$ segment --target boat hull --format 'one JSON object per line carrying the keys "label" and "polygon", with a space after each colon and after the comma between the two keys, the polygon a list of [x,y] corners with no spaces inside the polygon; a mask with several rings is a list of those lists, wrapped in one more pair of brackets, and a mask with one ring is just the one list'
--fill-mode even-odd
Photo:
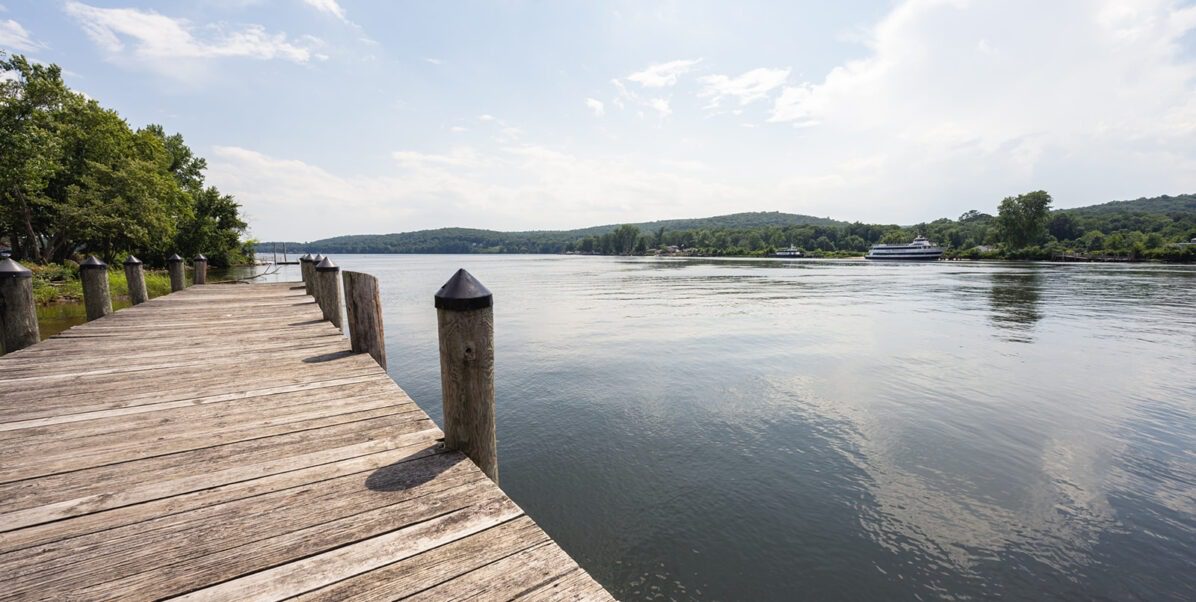
{"label": "boat hull", "polygon": [[907,255],[900,255],[894,254],[892,255],[866,255],[864,259],[876,261],[935,261],[941,258],[943,254]]}

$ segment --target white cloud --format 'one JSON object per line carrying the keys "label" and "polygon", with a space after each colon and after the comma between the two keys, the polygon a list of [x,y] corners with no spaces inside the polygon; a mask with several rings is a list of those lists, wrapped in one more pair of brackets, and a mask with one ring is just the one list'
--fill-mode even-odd
{"label": "white cloud", "polygon": [[857,204],[897,215],[888,199],[901,199],[908,209],[927,216],[947,215],[962,202],[990,206],[1005,195],[1044,187],[1064,203],[1075,204],[1196,189],[1196,61],[1182,50],[1181,37],[1196,28],[1196,6],[1180,7],[1169,0],[1107,1],[1096,6],[1084,0],[977,2],[934,0],[907,0],[896,7],[870,31],[867,56],[835,66],[822,80],[785,87],[774,103],[770,121],[801,126],[801,145],[818,151],[807,157],[810,174],[796,175],[785,183],[798,196],[823,199],[828,211],[837,204],[830,199],[854,199]]}
{"label": "white cloud", "polygon": [[344,22],[348,22],[345,11],[336,0],[303,0],[305,4],[323,13],[331,15]]}
{"label": "white cloud", "polygon": [[[65,5],[66,12],[80,23],[89,38],[114,59],[144,64],[163,73],[185,77],[187,70],[178,62],[217,58],[240,57],[267,60],[275,59],[301,63],[324,57],[313,50],[322,43],[318,39],[305,35],[300,43],[289,40],[285,33],[269,33],[261,25],[249,25],[232,31],[219,24],[197,28],[184,19],[171,18],[153,11],[128,8],[100,8],[72,1]],[[201,31],[205,34],[202,39],[195,34]],[[132,42],[132,49],[125,47],[128,42]]]}
{"label": "white cloud", "polygon": [[460,133],[467,132],[468,130],[469,129],[463,126],[452,126],[451,128],[450,126],[450,131],[456,133]]}
{"label": "white cloud", "polygon": [[445,62],[441,59],[427,57],[422,60],[428,63],[434,65],[441,65]]}
{"label": "white cloud", "polygon": [[484,122],[490,122],[495,120],[495,117],[489,114],[483,114],[478,116],[477,120]]}
{"label": "white cloud", "polygon": [[604,103],[594,98],[587,98],[585,101],[586,107],[592,111],[594,115],[600,117],[605,114],[605,110]]}
{"label": "white cloud", "polygon": [[[394,152],[397,172],[381,176],[342,176],[302,161],[278,158],[244,148],[224,146],[214,148],[209,175],[211,182],[243,203],[258,239],[315,239],[341,233],[377,233],[407,231],[453,225],[517,230],[529,227],[561,228],[653,218],[687,212],[684,207],[722,202],[747,203],[751,194],[738,186],[704,177],[690,165],[689,169],[654,170],[637,160],[588,158],[544,146],[519,144],[488,149],[459,148],[443,154],[402,151]],[[527,221],[530,215],[538,216],[534,223]]]}
{"label": "white cloud", "polygon": [[664,87],[676,85],[680,76],[692,70],[702,59],[694,59],[692,60],[678,60],[652,65],[643,70],[627,76],[628,80],[636,82],[645,87]]}
{"label": "white cloud", "polygon": [[9,19],[7,20],[0,20],[0,47],[5,47],[19,51],[28,52],[32,52],[39,49],[40,45],[33,40],[31,35],[21,24],[14,20]]}
{"label": "white cloud", "polygon": [[699,93],[700,97],[711,98],[707,108],[717,108],[723,99],[728,98],[737,100],[740,106],[764,99],[774,90],[783,85],[789,76],[790,69],[756,68],[736,77],[718,74],[700,77],[699,81],[703,87]]}
{"label": "white cloud", "polygon": [[657,111],[662,118],[668,116],[672,113],[669,101],[667,99],[659,98],[653,98],[646,102],[647,106]]}

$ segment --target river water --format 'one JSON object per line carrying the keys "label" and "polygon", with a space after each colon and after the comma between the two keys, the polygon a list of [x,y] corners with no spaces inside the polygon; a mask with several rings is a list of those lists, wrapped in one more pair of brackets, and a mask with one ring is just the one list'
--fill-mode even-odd
{"label": "river water", "polygon": [[544,256],[344,256],[333,257],[342,267],[376,274],[382,282],[390,373],[438,423],[441,418],[434,292],[459,267],[465,267],[495,293],[499,463],[504,489],[600,582],[622,599],[782,600],[803,599],[1196,599],[1196,268],[1190,266],[984,263],[872,264],[861,261],[702,260]]}

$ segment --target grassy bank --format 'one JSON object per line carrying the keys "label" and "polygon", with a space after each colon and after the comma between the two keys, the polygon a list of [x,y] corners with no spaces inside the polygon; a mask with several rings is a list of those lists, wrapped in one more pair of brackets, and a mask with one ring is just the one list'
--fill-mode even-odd
{"label": "grassy bank", "polygon": [[[33,272],[33,291],[36,303],[40,305],[48,305],[53,303],[83,301],[82,283],[79,278],[79,267],[73,261],[63,264],[34,265],[28,266]],[[146,289],[151,298],[167,294],[171,292],[169,277],[166,272],[146,269],[145,273]],[[113,266],[108,270],[109,286],[113,299],[128,299],[128,284],[122,267]]]}

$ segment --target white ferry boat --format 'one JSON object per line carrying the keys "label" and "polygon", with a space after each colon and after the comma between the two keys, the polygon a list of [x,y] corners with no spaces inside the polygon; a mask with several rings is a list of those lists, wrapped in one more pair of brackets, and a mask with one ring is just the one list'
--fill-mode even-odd
{"label": "white ferry boat", "polygon": [[880,244],[872,246],[865,258],[871,260],[891,260],[910,261],[937,260],[943,255],[944,251],[930,242],[925,237],[917,236],[912,243],[904,245]]}
{"label": "white ferry boat", "polygon": [[803,252],[798,248],[792,245],[791,245],[786,249],[777,250],[774,254],[775,257],[782,258],[799,258],[803,257]]}

